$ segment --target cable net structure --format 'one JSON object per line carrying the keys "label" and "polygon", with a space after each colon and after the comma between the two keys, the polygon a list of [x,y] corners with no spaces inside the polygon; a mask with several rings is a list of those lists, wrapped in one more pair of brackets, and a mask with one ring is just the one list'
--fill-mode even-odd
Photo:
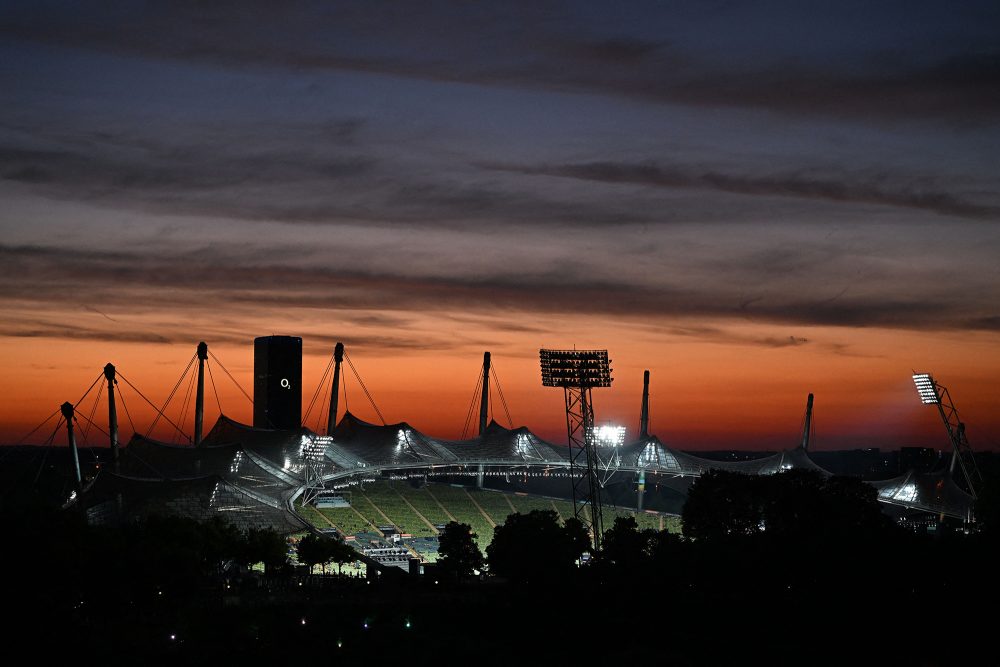
{"label": "cable net structure", "polygon": [[[265,527],[289,533],[309,529],[292,504],[304,500],[320,480],[332,489],[353,480],[404,475],[474,475],[481,467],[488,475],[572,478],[572,456],[581,452],[547,441],[524,426],[511,429],[492,421],[482,435],[462,440],[439,439],[423,433],[405,422],[385,425],[368,423],[347,412],[331,436],[319,435],[306,428],[289,431],[254,428],[221,415],[198,447],[175,445],[136,435],[122,449],[119,474],[104,466],[77,500],[93,523],[138,518],[148,514],[175,514],[201,519],[218,514],[242,528]],[[719,461],[702,458],[667,445],[655,436],[628,441],[620,447],[605,484],[630,484],[641,473],[648,483],[677,481],[681,488],[709,470],[720,469],[747,474],[776,474],[789,469],[811,469],[827,474],[800,446],[750,461]],[[968,519],[974,500],[943,472],[922,474],[912,473],[873,484],[881,501],[891,505]]]}
{"label": "cable net structure", "polygon": [[[682,451],[649,434],[627,441],[603,442],[594,420],[590,389],[611,384],[611,371],[606,351],[570,351],[542,355],[543,384],[564,389],[568,442],[560,445],[536,436],[527,426],[508,427],[491,420],[474,436],[455,440],[431,437],[406,422],[389,423],[376,411],[381,424],[367,422],[346,411],[335,427],[321,434],[304,427],[289,429],[260,428],[240,423],[221,413],[197,446],[184,436],[180,444],[158,440],[136,432],[124,393],[115,392],[134,434],[121,451],[114,466],[101,466],[94,477],[77,486],[68,504],[82,508],[91,523],[134,520],[150,514],[178,515],[201,519],[219,515],[243,529],[268,528],[289,533],[312,529],[295,508],[361,480],[423,476],[477,477],[481,486],[484,477],[569,479],[573,505],[562,515],[578,517],[599,542],[602,531],[602,489],[614,486],[612,496],[641,508],[644,486],[661,485],[683,494],[692,481],[713,468],[761,476],[799,468],[830,474],[811,459],[805,436],[797,446],[753,460],[725,461],[707,459]],[[969,481],[960,465],[968,442],[949,396],[931,379],[925,392],[941,410],[956,451],[952,469],[927,473],[908,472],[890,480],[871,482],[881,503],[970,521],[975,498],[963,484]],[[84,402],[105,375],[101,373],[75,405],[73,421],[83,446],[92,449],[101,435],[117,441],[95,421],[102,393],[96,390],[93,404]],[[122,388],[128,388],[153,405],[121,372]],[[57,422],[47,443],[51,446],[65,421]],[[51,424],[59,409],[32,432]]]}

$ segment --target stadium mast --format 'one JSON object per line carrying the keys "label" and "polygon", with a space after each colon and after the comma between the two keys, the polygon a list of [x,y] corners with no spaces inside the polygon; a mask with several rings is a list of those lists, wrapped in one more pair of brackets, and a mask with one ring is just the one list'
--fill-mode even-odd
{"label": "stadium mast", "polygon": [[607,350],[551,350],[541,349],[540,360],[543,387],[562,387],[564,391],[574,512],[574,516],[593,534],[594,552],[600,551],[603,531],[601,496],[601,486],[598,477],[599,462],[594,439],[594,419],[591,389],[595,387],[611,387],[612,379]]}
{"label": "stadium mast", "polygon": [[73,424],[75,417],[74,405],[68,401],[63,403],[60,407],[62,415],[66,421],[68,443],[71,449],[72,460],[74,467],[74,475],[76,491],[81,493],[82,489],[82,478],[78,452],[74,433]]}
{"label": "stadium mast", "polygon": [[341,367],[344,356],[344,346],[342,342],[337,342],[334,351],[334,360],[335,364],[331,390],[328,418],[327,435],[332,436],[336,427],[339,407],[339,391]]}
{"label": "stadium mast", "polygon": [[946,387],[936,382],[929,373],[914,373],[912,377],[921,400],[924,404],[937,406],[953,449],[952,457],[949,469],[949,476],[953,476],[958,462],[970,494],[975,499],[977,495],[974,481],[982,484],[982,477],[977,465],[965,431],[965,425],[962,421]]}
{"label": "stadium mast", "polygon": [[803,450],[807,451],[810,443],[814,394],[808,393],[807,401],[801,446]]}
{"label": "stadium mast", "polygon": [[204,414],[204,386],[205,364],[208,357],[208,347],[206,342],[202,341],[197,345],[196,353],[199,363],[198,367],[197,388],[195,407],[194,442],[194,446],[200,446],[202,441]]}
{"label": "stadium mast", "polygon": [[109,362],[104,368],[104,374],[108,384],[109,436],[114,473],[120,473],[119,454],[119,430],[114,389],[116,382],[116,370],[114,365]]}
{"label": "stadium mast", "polygon": [[479,436],[486,432],[489,404],[489,377],[491,365],[491,357],[490,352],[486,351],[484,355],[482,381],[482,388],[479,417]]}
{"label": "stadium mast", "polygon": [[639,438],[644,439],[649,438],[649,393],[650,371],[645,369],[644,376],[641,408]]}

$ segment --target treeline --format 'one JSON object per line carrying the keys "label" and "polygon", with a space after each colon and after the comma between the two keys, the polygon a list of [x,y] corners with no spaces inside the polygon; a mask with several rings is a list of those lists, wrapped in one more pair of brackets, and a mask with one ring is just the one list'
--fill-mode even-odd
{"label": "treeline", "polygon": [[[870,594],[903,595],[904,599],[970,588],[963,578],[975,575],[978,587],[991,566],[997,543],[996,521],[989,521],[981,531],[968,531],[960,523],[943,521],[934,535],[919,535],[902,528],[883,513],[874,488],[854,478],[826,477],[812,471],[791,470],[771,476],[753,476],[723,471],[708,471],[692,485],[683,513],[683,535],[638,528],[634,517],[618,517],[603,533],[602,550],[583,566],[577,564],[591,548],[589,536],[580,523],[572,518],[561,525],[555,512],[543,511],[512,515],[497,529],[485,554],[480,554],[468,525],[450,523],[440,538],[440,571],[451,578],[468,579],[477,572],[515,582],[536,583],[563,581],[619,583],[639,579],[647,589],[664,591],[697,590],[707,595],[730,596],[738,592],[791,596],[820,593],[834,599]],[[962,567],[941,567],[947,562],[962,562]]]}
{"label": "treeline", "polygon": [[[871,486],[790,470],[774,476],[750,477],[724,472],[709,472],[693,484],[683,517],[684,535],[638,528],[633,518],[618,518],[604,531],[602,551],[581,564],[591,545],[586,529],[573,518],[561,523],[554,511],[510,515],[483,554],[466,525],[450,523],[441,535],[438,573],[420,578],[386,576],[324,588],[288,586],[277,596],[265,589],[247,588],[238,597],[240,565],[261,562],[280,577],[289,554],[285,538],[265,531],[242,534],[220,520],[204,523],[155,517],[139,525],[110,528],[88,527],[77,514],[32,506],[0,507],[7,536],[1,555],[9,610],[8,633],[47,657],[68,636],[66,648],[86,647],[94,655],[159,655],[189,662],[240,658],[280,660],[295,652],[371,661],[378,647],[392,646],[408,664],[436,664],[473,655],[480,664],[508,664],[515,654],[528,663],[561,663],[598,657],[670,664],[843,664],[847,662],[953,664],[992,634],[992,616],[971,611],[996,598],[996,522],[985,503],[981,508],[985,530],[967,535],[963,526],[944,524],[934,537],[905,531],[883,516]],[[354,555],[342,542],[309,535],[297,543],[301,563],[335,563]],[[960,645],[951,630],[959,621],[963,632]]]}

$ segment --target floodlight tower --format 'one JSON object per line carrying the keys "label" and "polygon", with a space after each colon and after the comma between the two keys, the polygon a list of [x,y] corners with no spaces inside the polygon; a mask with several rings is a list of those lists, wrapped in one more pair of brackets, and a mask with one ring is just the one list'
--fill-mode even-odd
{"label": "floodlight tower", "polygon": [[603,532],[602,511],[600,492],[601,486],[598,478],[599,462],[593,435],[594,417],[590,390],[595,387],[611,387],[612,379],[607,350],[551,350],[541,349],[540,360],[543,386],[563,388],[565,402],[572,488],[575,517],[592,532],[595,552],[600,550]]}
{"label": "floodlight tower", "polygon": [[965,433],[965,425],[962,421],[946,387],[936,382],[929,373],[914,373],[912,377],[921,400],[923,404],[937,406],[953,448],[952,460],[949,469],[949,475],[954,475],[956,463],[960,466],[964,480],[973,499],[977,497],[975,485],[982,482],[982,477],[974,458],[972,450]]}

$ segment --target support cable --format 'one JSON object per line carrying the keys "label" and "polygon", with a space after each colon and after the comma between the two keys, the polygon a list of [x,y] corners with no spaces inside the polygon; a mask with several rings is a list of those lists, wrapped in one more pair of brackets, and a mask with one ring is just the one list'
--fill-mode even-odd
{"label": "support cable", "polygon": [[[155,427],[161,415],[162,416],[169,421],[169,419],[164,414],[175,393],[187,375],[193,363],[197,357],[197,353],[192,356],[184,370],[168,396],[163,406],[162,410],[158,408],[143,396],[157,411],[157,416],[153,421],[146,433],[147,438]],[[176,429],[183,433],[180,428],[175,426]]]}
{"label": "support cable", "polygon": [[323,388],[330,371],[334,363],[334,356],[331,355],[330,359],[318,384],[306,411],[303,419],[303,423],[308,423],[308,419]]}
{"label": "support cable", "polygon": [[[178,422],[183,426],[186,420],[190,405],[191,398],[194,392],[194,387],[196,383],[197,373],[191,372],[184,398],[181,404],[181,409]],[[171,442],[174,442],[175,433],[172,436]]]}
{"label": "support cable", "polygon": [[[119,391],[119,397],[133,433],[133,435],[137,433],[134,423],[131,417],[129,412],[125,401],[123,392]],[[114,384],[118,385],[117,378]]]}
{"label": "support cable", "polygon": [[[162,473],[135,453],[135,451],[130,447],[126,449],[129,457],[134,459],[151,470],[161,479],[167,479]],[[119,397],[126,415],[134,434],[137,434],[134,424],[127,407],[124,397],[124,392],[120,392]],[[116,377],[115,383],[118,384]]]}
{"label": "support cable", "polygon": [[65,419],[61,417],[58,421],[54,429],[48,438],[45,444],[45,450],[42,456],[42,459],[38,468],[34,479],[32,483],[32,488],[37,484],[40,477],[56,434],[65,422]]}
{"label": "support cable", "polygon": [[509,427],[513,429],[513,422],[510,414],[508,408],[495,368],[495,366],[491,365],[491,372],[506,415]]}
{"label": "support cable", "polygon": [[74,403],[74,409],[78,407],[90,392],[97,383],[101,380],[103,376],[103,372],[101,372],[87,390],[84,393],[78,401]]}
{"label": "support cable", "polygon": [[386,422],[382,414],[375,403],[371,395],[353,364],[350,358],[345,352],[344,357],[351,369],[375,411],[382,423],[382,425],[386,425]]}
{"label": "support cable", "polygon": [[216,361],[225,373],[247,399],[250,403],[252,407],[253,404],[253,400],[228,370],[218,357],[209,349],[209,354],[212,360]]}
{"label": "support cable", "polygon": [[214,377],[212,372],[210,363],[206,363],[210,380],[213,390],[215,396],[217,400],[217,404],[219,409],[220,415],[223,414],[221,403],[216,384],[214,381]]}
{"label": "support cable", "polygon": [[[323,385],[324,385],[322,398],[320,404],[322,406],[328,406],[329,404],[328,399],[330,391],[329,387],[325,385],[325,376],[324,374]],[[322,432],[323,428],[322,424],[323,418],[323,410],[317,410],[317,415],[316,432],[318,433]]]}
{"label": "support cable", "polygon": [[102,384],[99,389],[87,420],[88,423],[81,433],[86,443],[87,436],[89,432],[90,425],[96,412],[101,396],[103,395],[104,385]]}
{"label": "support cable", "polygon": [[349,410],[347,396],[346,373],[342,374],[342,389],[341,396],[343,397],[344,403],[345,413],[350,411]]}
{"label": "support cable", "polygon": [[[76,416],[78,422],[80,417],[82,417],[88,423],[88,427],[91,426],[98,431],[110,438],[110,434],[102,429],[95,423],[90,420],[87,416],[80,414]],[[83,434],[84,446],[92,450],[94,448],[88,444],[85,434],[85,430],[89,430],[89,428],[80,430],[82,436]]]}
{"label": "support cable", "polygon": [[[28,433],[15,443],[15,445],[20,445],[46,424],[50,420],[55,416],[61,412],[61,408],[57,408],[54,412],[47,417],[44,421],[39,424]],[[5,452],[5,457],[11,450]]]}
{"label": "support cable", "polygon": [[[182,430],[172,421],[136,387],[118,370],[117,373],[117,377],[121,378],[130,387],[158,413],[157,419],[161,416],[165,420],[179,432],[184,434]],[[151,426],[144,437],[148,437],[152,429]]]}
{"label": "support cable", "polygon": [[470,430],[475,409],[476,398],[480,395],[481,391],[483,375],[482,372],[477,374],[477,382],[473,392],[469,407],[463,428],[461,439],[466,439]]}
{"label": "support cable", "polygon": [[[168,478],[153,466],[143,459],[130,447],[126,450],[130,459],[134,459],[151,470],[158,478],[165,479]],[[119,397],[128,420],[133,430],[133,434],[137,433],[132,420],[125,401],[123,392],[119,392]],[[116,378],[116,385],[118,384]]]}

